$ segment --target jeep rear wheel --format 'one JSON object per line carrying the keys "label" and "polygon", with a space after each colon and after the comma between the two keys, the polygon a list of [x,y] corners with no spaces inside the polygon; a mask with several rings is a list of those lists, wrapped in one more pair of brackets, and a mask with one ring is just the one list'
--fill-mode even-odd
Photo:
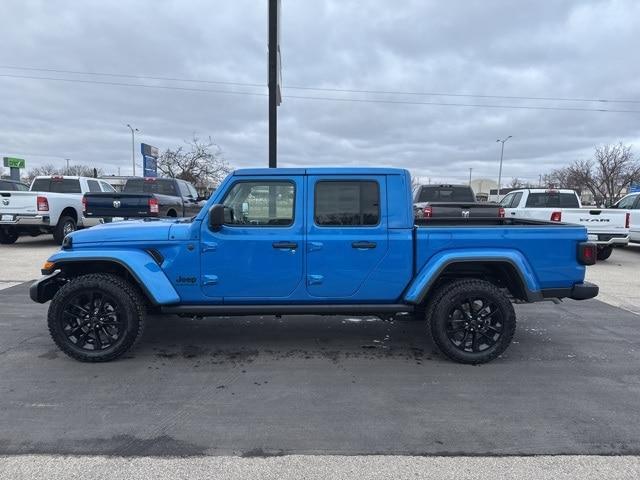
{"label": "jeep rear wheel", "polygon": [[450,359],[460,363],[477,364],[489,362],[504,352],[509,345],[515,332],[516,322],[514,309],[508,297],[494,285],[487,281],[470,279],[471,280],[458,280],[445,285],[434,295],[433,305],[430,309],[429,328],[432,339],[441,352]]}
{"label": "jeep rear wheel", "polygon": [[51,336],[58,347],[67,355],[77,360],[85,362],[105,362],[118,358],[131,348],[143,333],[145,312],[143,299],[135,287],[120,277],[110,274],[90,274],[77,277],[70,281],[57,292],[50,305],[48,315],[48,325]]}

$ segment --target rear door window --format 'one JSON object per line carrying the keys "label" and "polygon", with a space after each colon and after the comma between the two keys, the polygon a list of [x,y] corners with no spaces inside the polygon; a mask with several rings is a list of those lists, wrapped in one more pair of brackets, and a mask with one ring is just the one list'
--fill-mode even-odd
{"label": "rear door window", "polygon": [[523,192],[518,192],[514,194],[514,195],[509,208],[517,208],[520,203],[521,199],[523,195]]}
{"label": "rear door window", "polygon": [[320,226],[373,226],[378,224],[380,220],[380,194],[378,182],[373,181],[321,181],[316,183],[315,192],[315,202],[314,219],[316,224]]}
{"label": "rear door window", "polygon": [[101,186],[103,192],[107,192],[112,193],[110,192],[115,192],[115,190],[111,185],[106,182],[100,182],[100,186]]}
{"label": "rear door window", "polygon": [[87,180],[87,184],[89,191],[89,192],[93,193],[94,192],[101,192],[100,186],[97,180]]}
{"label": "rear door window", "polygon": [[513,193],[510,193],[504,197],[499,203],[503,208],[510,208],[514,195]]}

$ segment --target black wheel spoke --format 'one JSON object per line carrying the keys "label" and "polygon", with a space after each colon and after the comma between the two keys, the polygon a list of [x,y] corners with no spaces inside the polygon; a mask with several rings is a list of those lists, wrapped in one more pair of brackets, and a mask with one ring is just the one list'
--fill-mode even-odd
{"label": "black wheel spoke", "polygon": [[488,340],[489,343],[486,343],[490,346],[491,346],[496,343],[494,342],[496,341],[493,336],[488,335],[484,332],[480,331],[478,331],[478,333]]}
{"label": "black wheel spoke", "polygon": [[89,335],[89,332],[83,332],[77,339],[76,345],[82,348],[83,347],[85,346],[87,342],[86,342]]}
{"label": "black wheel spoke", "polygon": [[112,347],[125,333],[124,325],[125,321],[121,308],[112,297],[106,294],[101,289],[97,288],[78,292],[75,296],[70,298],[68,303],[63,309],[59,320],[62,332],[66,336],[67,340],[77,348],[88,351],[100,351]]}
{"label": "black wheel spoke", "polygon": [[472,351],[474,352],[478,352],[479,348],[478,343],[478,336],[476,331],[475,330],[472,334]]}
{"label": "black wheel spoke", "polygon": [[96,351],[102,349],[103,345],[103,343],[100,337],[100,328],[101,327],[97,326],[94,328],[95,342]]}
{"label": "black wheel spoke", "polygon": [[[81,317],[89,314],[89,311],[85,309],[79,305],[75,304],[68,304],[65,309],[64,311],[72,316]],[[70,311],[70,309],[74,309],[78,311],[74,313],[74,312]]]}
{"label": "black wheel spoke", "polygon": [[500,335],[502,334],[502,330],[501,329],[499,330],[497,329],[493,326],[490,325],[486,327],[487,329],[495,333],[496,334]]}

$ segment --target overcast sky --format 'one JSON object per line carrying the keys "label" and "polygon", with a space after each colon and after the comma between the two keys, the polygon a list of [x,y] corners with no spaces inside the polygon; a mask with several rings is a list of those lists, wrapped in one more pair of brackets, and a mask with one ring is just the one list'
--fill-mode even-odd
{"label": "overcast sky", "polygon": [[[580,157],[589,156],[595,144],[623,141],[640,145],[640,1],[600,1],[422,0],[410,1],[282,0],[281,36],[284,96],[279,112],[279,165],[284,166],[344,165],[385,165],[406,167],[419,176],[437,181],[464,182],[472,166],[474,177],[497,177],[499,149],[496,139],[514,135],[505,146],[504,183],[516,176],[537,182],[538,175]],[[24,157],[29,166],[70,161],[100,166],[108,173],[131,173],[131,138],[127,122],[142,130],[138,140],[163,148],[174,147],[193,134],[213,137],[233,167],[268,165],[267,108],[266,85],[267,65],[267,0],[94,1],[2,0],[0,7],[0,154]],[[290,86],[402,92],[630,100],[637,102],[617,103],[334,92],[294,89]],[[407,104],[411,102],[631,110],[637,113],[544,110]],[[49,72],[24,68],[62,70],[256,84],[247,86]],[[253,93],[248,95],[20,78],[14,76],[41,77]],[[395,101],[399,103],[372,103],[329,100],[325,98]]]}

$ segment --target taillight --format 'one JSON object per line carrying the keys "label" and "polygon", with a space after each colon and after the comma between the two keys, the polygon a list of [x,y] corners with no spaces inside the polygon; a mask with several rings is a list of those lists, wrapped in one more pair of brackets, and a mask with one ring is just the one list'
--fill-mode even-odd
{"label": "taillight", "polygon": [[433,210],[431,206],[425,206],[423,210],[423,218],[431,218],[433,215]]}
{"label": "taillight", "polygon": [[562,212],[560,211],[555,211],[551,213],[550,221],[558,222],[561,222],[562,216]]}
{"label": "taillight", "polygon": [[630,213],[628,212],[626,213],[625,222],[625,228],[630,228]]}
{"label": "taillight", "polygon": [[498,214],[498,218],[505,218],[505,209],[503,207],[499,207]]}
{"label": "taillight", "polygon": [[40,211],[49,211],[49,206],[47,198],[43,196],[37,196],[37,210]]}
{"label": "taillight", "polygon": [[159,209],[158,200],[155,198],[151,197],[148,201],[149,210],[151,214],[157,214],[159,213]]}
{"label": "taillight", "polygon": [[595,244],[586,242],[581,242],[578,246],[578,260],[581,264],[586,265],[592,265],[596,263],[597,255],[597,248]]}
{"label": "taillight", "polygon": [[83,196],[82,199],[82,208],[83,214],[86,213],[87,207],[87,201],[85,196]]}

